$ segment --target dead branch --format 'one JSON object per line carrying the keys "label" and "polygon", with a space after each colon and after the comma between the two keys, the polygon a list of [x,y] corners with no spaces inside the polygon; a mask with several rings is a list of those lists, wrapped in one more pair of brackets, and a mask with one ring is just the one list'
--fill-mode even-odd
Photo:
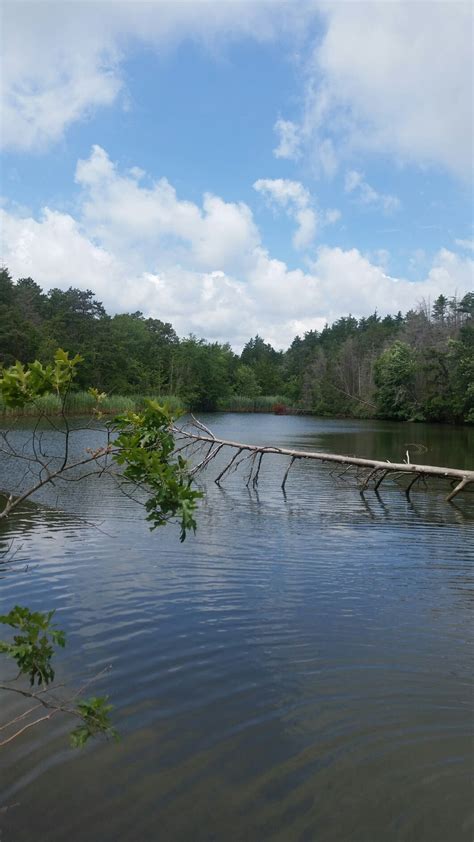
{"label": "dead branch", "polygon": [[[459,483],[451,492],[445,499],[449,502],[459,493],[471,482],[473,481],[473,478],[469,478],[466,474]],[[468,473],[473,473],[472,471]]]}
{"label": "dead branch", "polygon": [[196,465],[189,471],[190,476],[193,476],[200,471],[205,469],[212,460],[217,456],[221,449],[222,449],[223,445],[218,445],[214,448],[214,444],[211,444],[207,452],[205,457]]}
{"label": "dead branch", "polygon": [[242,451],[238,449],[230,461],[226,465],[215,480],[215,482],[218,486],[220,483],[220,481],[223,477],[229,470]]}
{"label": "dead branch", "polygon": [[405,490],[405,494],[409,500],[410,491],[411,489],[420,478],[421,480],[422,474],[418,474],[412,479],[411,479],[408,485]]}
{"label": "dead branch", "polygon": [[192,414],[191,413],[191,417],[193,421],[193,425],[195,426],[202,431],[203,431],[214,439],[215,439],[215,437],[211,430],[205,426],[202,422],[195,418],[196,417]]}
{"label": "dead branch", "polygon": [[247,480],[246,485],[247,489],[250,485],[251,480],[256,458],[257,456],[257,452],[253,452],[252,454],[251,452],[251,460],[250,458],[251,465],[249,474]]}
{"label": "dead branch", "polygon": [[281,487],[284,492],[286,484],[286,483],[290,470],[293,465],[296,458],[297,457],[293,456],[292,457],[284,475],[283,481],[282,482]]}
{"label": "dead branch", "polygon": [[389,472],[387,469],[384,469],[381,474],[379,478],[376,481],[374,485],[374,491],[377,491],[380,486],[382,482]]}
{"label": "dead branch", "polygon": [[261,465],[264,454],[264,451],[261,451],[258,458],[257,466],[256,471],[254,475],[252,483],[254,488],[258,487],[258,482]]}
{"label": "dead branch", "polygon": [[[367,472],[361,486],[361,493],[367,488],[371,478],[382,472],[373,486],[376,491],[387,477],[395,479],[409,474],[411,480],[405,491],[408,495],[415,482],[420,479],[435,478],[456,481],[456,485],[446,498],[448,502],[474,482],[474,470],[460,469],[442,466],[421,465],[410,462],[408,454],[407,461],[399,463],[369,459],[339,454],[295,450],[273,446],[249,444],[218,438],[197,423],[198,432],[182,428],[173,428],[173,432],[192,442],[206,443],[236,451],[236,452],[220,473],[216,480],[218,485],[243,451],[248,451],[251,458],[251,466],[246,485],[248,487],[254,476],[254,488],[258,483],[261,460],[265,454],[289,456],[291,460],[285,473],[282,484],[284,490],[289,471],[296,459],[304,459],[322,462],[335,463],[345,467],[341,475],[355,467],[358,474],[362,471]],[[259,457],[255,476],[254,470],[257,457]]]}
{"label": "dead branch", "polygon": [[5,495],[7,499],[3,509],[0,513],[0,520],[6,518],[14,508],[18,507],[23,502],[36,492],[48,484],[54,484],[54,480],[62,478],[65,473],[76,468],[85,466],[95,462],[98,466],[98,470],[103,471],[98,461],[112,451],[111,445],[109,445],[95,451],[91,454],[83,458],[60,467],[54,471],[47,470],[46,475],[42,477],[30,488],[22,494],[16,497],[11,494]]}

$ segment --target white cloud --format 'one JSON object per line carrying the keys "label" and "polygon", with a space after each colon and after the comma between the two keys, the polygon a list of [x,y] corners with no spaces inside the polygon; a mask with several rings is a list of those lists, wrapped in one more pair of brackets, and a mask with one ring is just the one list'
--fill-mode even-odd
{"label": "white cloud", "polygon": [[[441,249],[436,255],[425,279],[418,282],[411,282],[405,279],[393,277],[387,274],[383,265],[374,264],[356,249],[345,250],[323,246],[318,251],[317,259],[311,266],[311,272],[318,277],[320,285],[328,295],[331,311],[329,318],[331,320],[342,314],[352,313],[358,316],[370,313],[376,309],[380,314],[402,312],[414,307],[423,299],[434,298],[442,292],[446,295],[463,294],[472,287],[473,260],[464,258],[446,249]],[[381,263],[379,254],[377,264]]]}
{"label": "white cloud", "polygon": [[304,249],[310,246],[315,237],[318,224],[318,216],[312,205],[311,195],[301,183],[285,179],[259,179],[253,184],[254,189],[265,197],[270,204],[285,208],[289,216],[297,222],[298,226],[293,238],[293,246],[298,249]]}
{"label": "white cloud", "polygon": [[204,194],[202,209],[195,204],[178,198],[174,187],[163,177],[149,188],[141,186],[133,176],[119,174],[105,151],[95,145],[89,158],[78,162],[75,181],[84,189],[82,212],[82,221],[89,234],[101,240],[107,247],[120,254],[134,247],[148,255],[158,252],[167,253],[171,248],[174,260],[178,259],[184,265],[205,270],[222,269],[231,266],[233,270],[242,269],[249,253],[259,242],[259,235],[250,210],[244,203],[227,203],[213,194]]}
{"label": "white cloud", "polygon": [[161,52],[189,39],[197,40],[211,51],[218,52],[224,43],[236,37],[247,37],[261,42],[274,37],[278,33],[299,26],[298,17],[287,16],[288,0],[264,0],[258,3],[227,0],[195,0],[188,2],[173,0],[99,0],[92,2],[41,0],[5,0],[2,9],[2,61],[1,90],[2,110],[0,116],[2,146],[35,150],[59,140],[70,125],[89,116],[96,108],[113,105],[121,91],[126,94],[122,70],[123,60],[137,42],[146,43]]}
{"label": "white cloud", "polygon": [[363,179],[362,175],[358,172],[353,170],[348,172],[345,179],[345,188],[346,192],[351,192],[362,185]]}
{"label": "white cloud", "polygon": [[400,200],[396,196],[378,193],[364,178],[363,174],[355,170],[351,170],[346,173],[345,184],[345,191],[356,195],[358,201],[364,205],[370,205],[381,209],[386,213],[390,213],[399,210],[401,206]]}
{"label": "white cloud", "polygon": [[[118,71],[119,53],[117,44],[107,31],[104,15],[94,13],[92,4],[6,2],[3,6],[2,68],[1,81],[1,141],[3,146],[30,149],[40,148],[49,142],[58,140],[70,124],[88,115],[94,108],[110,105],[116,98],[122,84]],[[89,27],[87,23],[88,11],[92,12]]]}
{"label": "white cloud", "polygon": [[385,273],[388,269],[391,257],[390,252],[386,249],[381,248],[376,250],[374,255],[374,259],[377,265],[381,266],[384,269]]}
{"label": "white cloud", "polygon": [[474,252],[474,239],[456,239],[455,241],[456,245],[457,245],[464,249],[469,250],[473,250]]}
{"label": "white cloud", "polygon": [[307,207],[311,201],[311,197],[309,192],[301,183],[287,179],[259,179],[253,185],[256,190],[267,196],[278,204],[285,206]]}
{"label": "white cloud", "polygon": [[425,297],[429,296],[433,299],[441,292],[448,295],[457,295],[461,296],[472,289],[474,273],[474,260],[459,255],[443,247],[438,253],[435,261],[428,274]]}
{"label": "white cloud", "polygon": [[340,159],[361,151],[370,151],[393,156],[399,162],[420,165],[439,165],[464,178],[470,178],[472,169],[473,71],[472,42],[473,10],[469,2],[411,2],[404,0],[393,2],[323,2],[316,3],[326,27],[323,37],[318,37],[305,70],[306,87],[304,108],[298,132],[314,162],[330,175],[335,169]]}
{"label": "white cloud", "polygon": [[272,0],[237,2],[233,0],[193,0],[189,2],[98,0],[94,2],[39,0],[6,0],[3,5],[1,142],[6,146],[34,150],[60,139],[71,124],[89,116],[95,109],[112,105],[122,93],[127,95],[121,66],[138,42],[161,52],[191,38],[205,45],[212,53],[222,51],[222,45],[238,37],[264,40],[280,38],[284,47],[291,45],[292,36],[309,30],[308,21],[320,16],[326,30],[318,37],[303,72],[305,107],[300,122],[279,118],[274,126],[279,139],[274,155],[295,160],[305,146],[319,168],[332,177],[342,159],[358,150],[372,150],[420,165],[437,163],[466,178],[472,168],[472,5],[467,2],[347,2]]}
{"label": "white cloud", "polygon": [[[130,173],[122,174],[101,148],[95,147],[89,159],[78,163],[76,174],[81,192],[76,216],[46,208],[38,218],[21,215],[18,209],[0,210],[3,238],[2,259],[15,278],[30,275],[45,288],[74,286],[93,289],[110,312],[139,310],[172,323],[182,336],[191,331],[214,340],[231,341],[236,349],[258,332],[279,347],[286,347],[297,333],[320,327],[344,314],[368,315],[376,308],[380,313],[405,311],[423,298],[434,300],[440,293],[461,296],[471,288],[474,260],[443,248],[435,257],[423,281],[413,282],[389,276],[384,268],[384,254],[375,255],[376,264],[356,250],[320,245],[308,267],[291,269],[283,261],[273,258],[263,246],[250,209],[242,203],[229,203],[216,196],[205,196],[201,205],[177,197],[175,189],[163,178],[149,187],[141,186]],[[281,184],[281,195],[289,202],[306,197],[301,184]]]}
{"label": "white cloud", "polygon": [[336,223],[341,217],[339,209],[328,209],[322,213],[316,210],[314,201],[310,193],[301,183],[287,179],[258,179],[253,186],[256,191],[264,196],[270,207],[280,207],[285,209],[288,216],[296,221],[298,226],[293,236],[292,241],[295,248],[299,250],[306,249],[312,245],[319,228]]}
{"label": "white cloud", "polygon": [[318,147],[315,151],[315,156],[323,172],[327,177],[332,178],[338,170],[339,162],[333,141],[329,138],[326,138],[318,142]]}
{"label": "white cloud", "polygon": [[288,120],[278,119],[275,124],[274,129],[279,137],[279,141],[278,145],[274,150],[274,157],[281,158],[295,160],[299,157],[301,140],[299,127],[293,122]]}
{"label": "white cloud", "polygon": [[[64,287],[69,273],[72,284],[76,284],[82,288],[91,287],[101,294],[107,284],[115,285],[120,277],[120,266],[109,251],[96,245],[84,235],[78,222],[72,216],[45,208],[38,221],[31,217],[24,217],[2,210],[2,229],[4,241],[2,252],[2,258],[15,276],[31,276],[48,289],[56,286]],[[120,290],[118,286],[115,290],[118,302],[121,303]]]}

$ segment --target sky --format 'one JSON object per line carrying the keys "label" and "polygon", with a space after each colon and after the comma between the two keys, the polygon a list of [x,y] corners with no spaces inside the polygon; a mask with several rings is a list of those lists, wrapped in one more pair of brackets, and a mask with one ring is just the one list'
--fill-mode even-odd
{"label": "sky", "polygon": [[190,333],[215,341],[229,341],[236,350],[257,333],[278,348],[286,348],[296,336],[343,316],[396,313],[436,299],[440,293],[460,297],[473,288],[473,4],[432,0],[258,0],[180,1],[4,0],[2,9],[1,112],[1,260],[15,278],[31,276],[45,289],[76,287],[93,290],[109,312],[137,312],[171,322],[181,337]]}

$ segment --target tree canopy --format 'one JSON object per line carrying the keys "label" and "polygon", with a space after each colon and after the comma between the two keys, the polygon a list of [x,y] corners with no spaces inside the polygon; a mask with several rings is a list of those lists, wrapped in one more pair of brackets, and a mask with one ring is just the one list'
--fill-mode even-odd
{"label": "tree canopy", "polygon": [[[286,351],[277,350],[258,334],[246,343],[239,356],[227,343],[209,342],[193,335],[180,338],[170,323],[138,312],[109,315],[91,290],[52,289],[46,294],[32,278],[21,278],[14,282],[7,269],[0,270],[0,362],[5,366],[34,359],[47,363],[58,346],[72,354],[79,353],[84,360],[74,386],[78,389],[92,387],[116,394],[177,395],[192,409],[209,410],[227,407],[232,396],[243,396],[248,408],[256,407],[259,397],[272,395],[293,407],[323,415],[366,416],[451,422],[474,422],[473,368],[474,364],[474,291],[459,298],[439,295],[431,306],[426,302],[405,314],[383,315],[376,312],[366,317],[343,316],[319,332],[312,330],[296,337]],[[409,380],[394,386],[395,371],[403,359],[410,360]]]}

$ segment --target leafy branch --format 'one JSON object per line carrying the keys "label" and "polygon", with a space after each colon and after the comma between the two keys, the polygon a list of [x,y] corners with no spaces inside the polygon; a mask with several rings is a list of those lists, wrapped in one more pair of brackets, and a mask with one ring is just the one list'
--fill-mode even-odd
{"label": "leafy branch", "polygon": [[155,401],[147,400],[144,413],[139,414],[130,412],[116,418],[112,427],[118,434],[114,442],[113,458],[116,463],[124,466],[123,476],[129,482],[140,488],[146,488],[147,494],[145,505],[148,520],[153,530],[171,520],[177,518],[180,523],[180,540],[185,541],[187,531],[196,529],[194,514],[196,504],[202,493],[192,488],[192,479],[188,470],[186,461],[179,455],[173,456],[175,444],[171,428],[174,419],[166,408],[159,406]]}
{"label": "leafy branch", "polygon": [[[54,354],[54,364],[44,365],[38,361],[26,366],[18,362],[9,368],[0,371],[0,396],[7,407],[20,408],[30,403],[37,405],[38,398],[52,392],[61,399],[61,424],[54,423],[41,409],[30,442],[30,450],[16,450],[5,432],[1,434],[0,454],[25,460],[27,467],[24,477],[32,475],[34,479],[26,489],[15,495],[11,492],[4,492],[5,502],[0,512],[0,520],[10,516],[23,502],[45,486],[62,481],[79,481],[92,474],[118,476],[121,487],[127,493],[128,487],[144,495],[144,504],[151,530],[171,521],[177,521],[180,527],[180,540],[184,540],[188,531],[196,529],[195,510],[202,493],[192,488],[192,476],[183,457],[176,453],[173,432],[174,419],[168,409],[148,400],[142,413],[127,412],[108,423],[100,431],[106,434],[106,444],[72,459],[70,446],[75,430],[70,426],[66,410],[66,400],[82,360],[79,354],[71,358],[67,352],[60,349]],[[116,736],[110,720],[111,707],[106,696],[95,696],[76,703],[75,699],[90,681],[69,699],[58,699],[52,693],[55,674],[53,659],[57,649],[65,646],[65,634],[53,623],[54,612],[33,612],[28,607],[16,605],[8,614],[0,616],[0,622],[14,630],[12,640],[0,642],[0,653],[15,662],[19,671],[15,680],[0,684],[0,690],[13,692],[37,702],[35,706],[16,717],[0,729],[15,727],[39,707],[48,708],[48,713],[23,725],[0,744],[4,745],[28,729],[60,712],[66,713],[81,720],[71,734],[71,744],[76,747],[84,745],[89,738],[99,735]],[[48,423],[55,433],[64,437],[61,455],[44,453],[40,421]],[[89,393],[96,399],[93,413],[94,421],[102,419],[101,404],[107,395],[92,388]],[[16,686],[15,682],[22,678],[28,678],[31,689]]]}
{"label": "leafy branch", "polygon": [[[54,713],[63,712],[80,719],[80,724],[71,732],[70,739],[73,747],[83,746],[90,738],[100,734],[107,736],[116,736],[115,732],[111,725],[110,714],[112,707],[105,696],[88,698],[74,705],[74,700],[90,682],[85,685],[69,699],[59,699],[52,694],[55,672],[51,663],[57,647],[64,648],[66,641],[65,634],[53,623],[54,611],[44,612],[34,612],[26,607],[17,605],[6,615],[0,615],[0,623],[18,631],[11,642],[0,641],[0,652],[15,662],[19,672],[12,682],[0,683],[0,690],[17,693],[23,697],[37,701],[38,705],[24,712],[0,728],[2,730],[15,725],[39,707],[50,709],[50,713],[23,726],[0,743],[1,747],[32,726],[50,718]],[[39,690],[28,690],[15,684],[21,677],[28,677],[30,686],[38,685]]]}

